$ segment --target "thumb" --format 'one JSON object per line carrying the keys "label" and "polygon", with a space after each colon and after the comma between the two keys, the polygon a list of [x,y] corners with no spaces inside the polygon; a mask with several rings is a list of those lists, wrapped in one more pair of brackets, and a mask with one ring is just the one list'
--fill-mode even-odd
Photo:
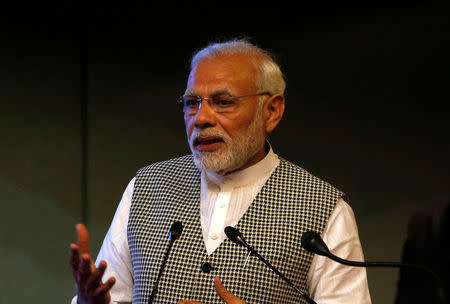
{"label": "thumb", "polygon": [[214,282],[215,288],[217,293],[225,303],[230,304],[247,304],[242,300],[226,289],[223,285],[219,277],[217,275],[214,280]]}

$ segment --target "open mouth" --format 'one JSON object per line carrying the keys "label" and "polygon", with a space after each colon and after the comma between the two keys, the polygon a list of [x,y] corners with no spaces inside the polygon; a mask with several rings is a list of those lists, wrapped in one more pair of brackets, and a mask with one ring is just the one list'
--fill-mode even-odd
{"label": "open mouth", "polygon": [[194,141],[194,147],[201,151],[214,151],[218,149],[224,144],[224,140],[222,138],[218,137],[211,136],[208,136],[204,137],[197,137]]}

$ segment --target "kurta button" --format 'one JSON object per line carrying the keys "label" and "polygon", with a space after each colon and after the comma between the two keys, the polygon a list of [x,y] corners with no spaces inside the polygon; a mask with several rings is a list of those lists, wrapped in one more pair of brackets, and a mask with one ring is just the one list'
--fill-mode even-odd
{"label": "kurta button", "polygon": [[203,265],[202,263],[201,270],[205,273],[210,273],[210,272],[213,268],[210,263],[206,262]]}
{"label": "kurta button", "polygon": [[211,237],[211,239],[216,240],[218,239],[218,235],[216,234],[212,234]]}

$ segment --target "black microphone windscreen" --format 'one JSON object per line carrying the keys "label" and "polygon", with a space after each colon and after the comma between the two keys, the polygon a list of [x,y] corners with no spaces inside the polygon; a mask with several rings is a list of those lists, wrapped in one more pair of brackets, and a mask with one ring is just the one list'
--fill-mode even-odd
{"label": "black microphone windscreen", "polygon": [[229,226],[226,226],[224,230],[227,236],[231,241],[236,242],[237,237],[241,234],[240,233],[239,230],[233,227]]}
{"label": "black microphone windscreen", "polygon": [[330,252],[327,246],[322,239],[318,233],[314,231],[308,231],[304,233],[303,232],[301,239],[301,247],[302,247],[308,251],[319,255],[325,256],[329,256]]}
{"label": "black microphone windscreen", "polygon": [[171,227],[169,232],[170,240],[173,241],[177,240],[181,235],[182,231],[182,223],[178,221],[176,222],[174,222]]}
{"label": "black microphone windscreen", "polygon": [[225,233],[230,240],[237,244],[245,247],[249,249],[250,250],[252,250],[250,246],[248,245],[240,231],[236,228],[230,226],[226,226],[224,230]]}

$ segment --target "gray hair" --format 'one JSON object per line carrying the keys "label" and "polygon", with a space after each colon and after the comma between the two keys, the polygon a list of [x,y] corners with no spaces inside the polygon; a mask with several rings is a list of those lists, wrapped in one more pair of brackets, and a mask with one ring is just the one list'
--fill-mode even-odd
{"label": "gray hair", "polygon": [[259,72],[255,82],[256,86],[259,90],[273,94],[284,94],[286,83],[280,68],[270,53],[251,43],[245,39],[235,39],[223,42],[212,43],[195,53],[191,60],[190,68],[192,72],[199,62],[205,59],[221,56],[238,55],[260,55],[258,56],[252,56],[251,59],[254,65]]}

